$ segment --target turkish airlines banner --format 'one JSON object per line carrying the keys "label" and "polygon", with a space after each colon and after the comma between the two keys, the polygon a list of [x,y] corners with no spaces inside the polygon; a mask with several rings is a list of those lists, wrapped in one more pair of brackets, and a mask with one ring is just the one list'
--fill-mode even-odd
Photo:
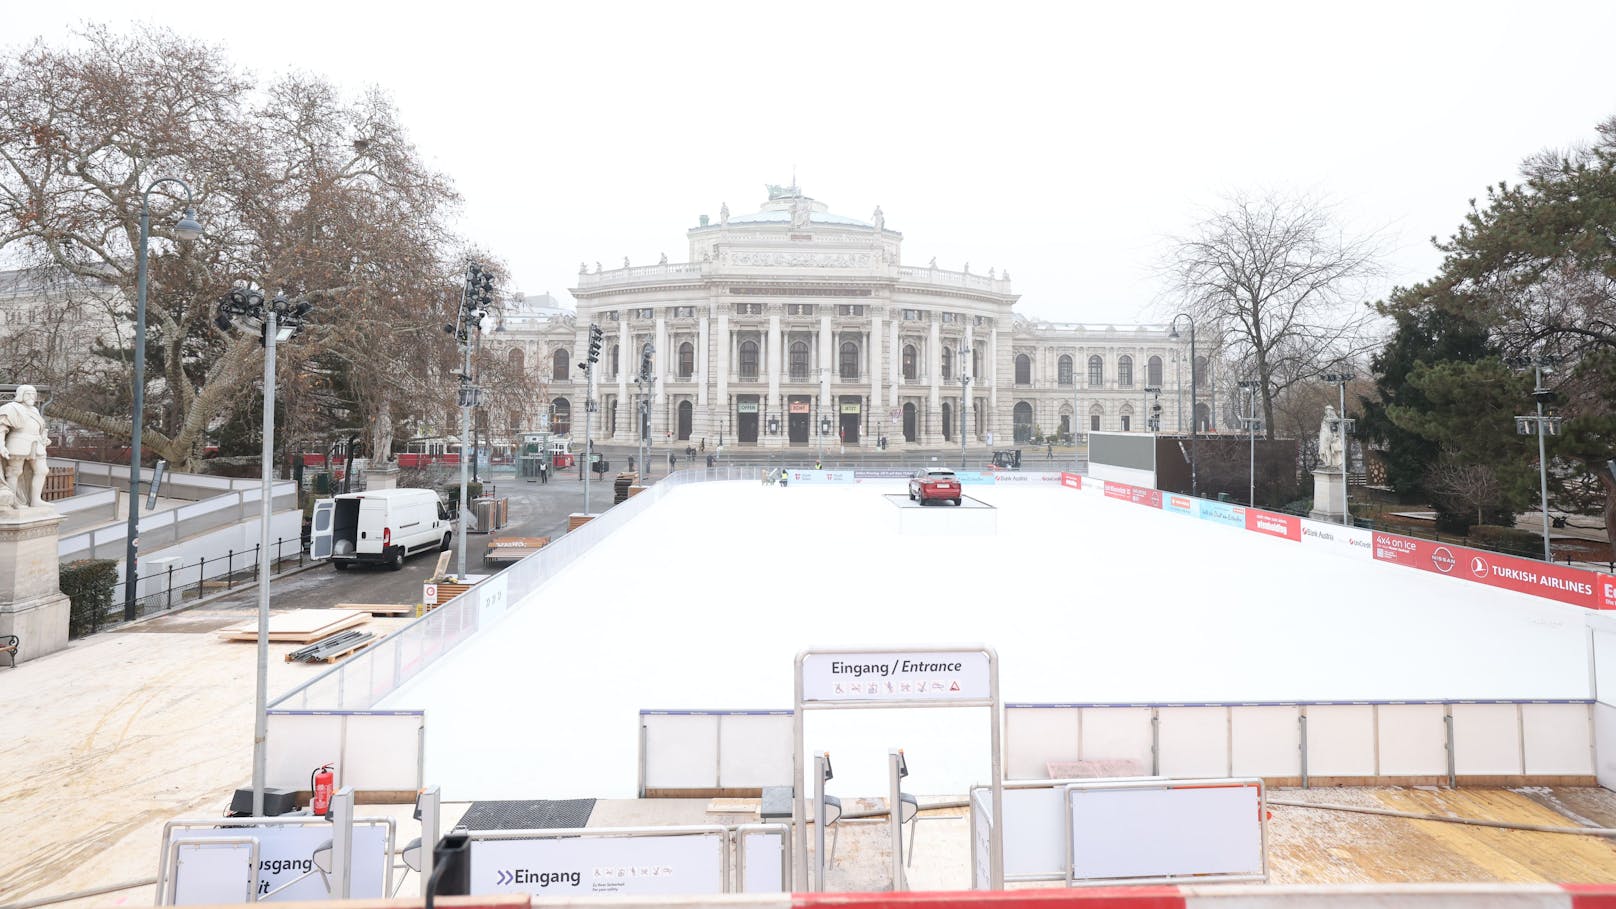
{"label": "turkish airlines banner", "polygon": [[1590,571],[1414,538],[1376,532],[1374,539],[1374,559],[1460,578],[1500,588],[1533,595],[1587,608],[1616,608],[1616,604],[1605,606],[1606,594],[1600,576]]}
{"label": "turkish airlines banner", "polygon": [[1245,525],[1247,530],[1297,541],[1301,540],[1301,520],[1298,516],[1272,513],[1248,507],[1245,511]]}
{"label": "turkish airlines banner", "polygon": [[1111,481],[1105,481],[1105,496],[1157,508],[1162,508],[1162,494],[1159,490]]}

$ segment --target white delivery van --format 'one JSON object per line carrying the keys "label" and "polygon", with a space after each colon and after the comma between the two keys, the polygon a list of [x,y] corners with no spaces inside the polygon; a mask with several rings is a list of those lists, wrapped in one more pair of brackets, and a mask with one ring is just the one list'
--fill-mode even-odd
{"label": "white delivery van", "polygon": [[453,521],[432,489],[397,488],[346,494],[316,501],[311,523],[311,555],[315,560],[328,559],[341,571],[356,562],[384,564],[394,570],[401,568],[406,557],[419,552],[448,550],[452,542]]}

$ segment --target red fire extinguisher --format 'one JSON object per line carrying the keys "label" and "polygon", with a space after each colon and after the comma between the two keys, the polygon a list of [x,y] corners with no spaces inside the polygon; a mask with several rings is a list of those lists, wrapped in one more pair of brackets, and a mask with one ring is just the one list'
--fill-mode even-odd
{"label": "red fire extinguisher", "polygon": [[330,802],[334,792],[334,781],[333,764],[326,764],[314,771],[311,775],[311,813],[315,816],[325,816],[328,812]]}

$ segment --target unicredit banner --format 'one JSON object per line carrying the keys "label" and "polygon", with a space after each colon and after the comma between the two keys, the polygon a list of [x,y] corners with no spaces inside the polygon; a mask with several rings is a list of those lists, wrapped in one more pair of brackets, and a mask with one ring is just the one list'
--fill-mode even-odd
{"label": "unicredit banner", "polygon": [[1594,572],[1448,544],[1376,532],[1374,539],[1374,559],[1555,600],[1587,608],[1601,608],[1603,599],[1600,577]]}

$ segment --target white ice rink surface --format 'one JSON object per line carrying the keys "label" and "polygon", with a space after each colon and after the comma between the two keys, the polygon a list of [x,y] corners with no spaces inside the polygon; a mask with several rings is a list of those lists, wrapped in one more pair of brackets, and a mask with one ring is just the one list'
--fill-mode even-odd
{"label": "white ice rink surface", "polygon": [[[1334,556],[1299,544],[1058,487],[972,487],[970,494],[999,508],[997,536],[899,537],[894,509],[882,494],[903,491],[902,481],[887,485],[763,487],[753,481],[681,485],[534,592],[509,591],[514,609],[377,706],[427,711],[426,779],[451,799],[629,797],[636,789],[640,709],[787,709],[792,705],[794,656],[806,647],[984,643],[997,650],[1005,702],[1067,703],[1444,699],[1554,699],[1591,697],[1584,610],[1406,568]],[[886,748],[907,748],[914,791],[959,793],[988,777],[985,713],[969,709],[814,712],[807,715],[809,751],[830,750],[836,762],[838,793],[883,794]]]}

